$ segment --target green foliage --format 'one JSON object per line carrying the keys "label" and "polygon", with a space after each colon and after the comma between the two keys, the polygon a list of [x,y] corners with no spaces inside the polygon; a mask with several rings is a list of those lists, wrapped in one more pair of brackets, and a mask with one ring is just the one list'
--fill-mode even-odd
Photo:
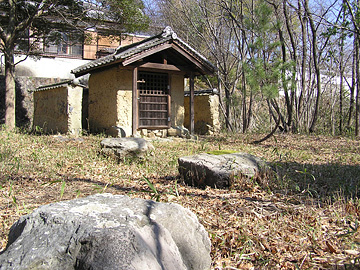
{"label": "green foliage", "polygon": [[97,6],[101,6],[105,10],[103,14],[99,19],[109,20],[115,22],[124,29],[124,32],[128,32],[132,33],[138,31],[146,30],[150,22],[148,17],[143,13],[144,5],[143,1],[139,0],[97,0],[93,1]]}
{"label": "green foliage", "polygon": [[160,194],[155,187],[149,180],[148,178],[144,177],[145,182],[146,182],[151,190],[151,191],[148,192],[151,194],[151,199],[155,199],[156,201],[160,201]]}
{"label": "green foliage", "polygon": [[179,194],[178,188],[178,184],[176,180],[175,182],[174,187],[174,191],[171,187],[170,189],[170,193],[171,195],[175,195],[177,197],[181,196]]}
{"label": "green foliage", "polygon": [[215,150],[207,152],[207,154],[216,155],[220,155],[229,154],[236,153],[239,151],[231,150]]}
{"label": "green foliage", "polygon": [[65,191],[66,182],[64,181],[62,181],[62,184],[60,190],[60,199],[62,199]]}
{"label": "green foliage", "polygon": [[245,68],[247,84],[253,92],[260,92],[267,98],[271,99],[277,97],[278,95],[281,84],[282,77],[281,76],[283,70],[288,68],[292,64],[283,62],[281,58],[280,47],[281,44],[277,37],[279,22],[274,22],[274,17],[271,7],[264,1],[260,1],[259,5],[255,8],[253,17],[248,18],[245,20],[246,24],[253,33],[255,37],[253,41],[249,46],[252,56],[245,64]]}

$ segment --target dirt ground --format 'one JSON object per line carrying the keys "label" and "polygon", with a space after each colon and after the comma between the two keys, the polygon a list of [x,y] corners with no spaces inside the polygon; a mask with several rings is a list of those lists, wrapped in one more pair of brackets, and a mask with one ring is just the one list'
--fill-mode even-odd
{"label": "dirt ground", "polygon": [[[259,145],[250,144],[257,137],[248,135],[204,137],[196,141],[182,140],[154,141],[155,150],[142,161],[134,160],[116,161],[99,155],[101,136],[84,136],[80,140],[61,136],[39,136],[19,133],[15,134],[0,130],[0,245],[3,250],[6,246],[8,233],[11,225],[21,216],[44,204],[105,192],[157,200],[163,202],[174,202],[188,208],[195,213],[208,232],[212,243],[212,269],[360,269],[360,237],[359,222],[360,210],[357,190],[360,182],[360,141],[353,139],[336,137],[287,135],[279,135]],[[200,189],[185,185],[179,177],[177,169],[177,159],[181,156],[221,149],[231,149],[256,155],[267,161],[276,173],[276,177],[265,179],[240,179],[231,189]],[[145,179],[152,183],[152,188]]]}

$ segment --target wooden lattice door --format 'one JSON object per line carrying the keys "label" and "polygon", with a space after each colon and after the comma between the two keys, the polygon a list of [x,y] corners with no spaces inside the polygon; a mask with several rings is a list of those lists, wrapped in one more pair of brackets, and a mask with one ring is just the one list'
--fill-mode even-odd
{"label": "wooden lattice door", "polygon": [[138,77],[139,102],[138,109],[139,128],[147,128],[151,129],[158,128],[168,128],[170,123],[169,104],[170,104],[169,81],[168,74],[163,73],[159,73],[139,72]]}

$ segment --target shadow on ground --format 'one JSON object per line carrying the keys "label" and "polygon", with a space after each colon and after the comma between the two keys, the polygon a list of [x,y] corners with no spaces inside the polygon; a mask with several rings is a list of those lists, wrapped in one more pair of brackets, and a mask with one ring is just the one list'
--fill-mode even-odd
{"label": "shadow on ground", "polygon": [[320,199],[335,198],[339,197],[340,195],[349,198],[355,198],[359,196],[360,176],[360,166],[354,165],[345,165],[337,163],[331,163],[318,165],[316,164],[302,164],[294,162],[278,162],[270,164],[279,175],[278,176],[274,183],[270,183],[270,187],[273,188],[294,193],[307,193],[312,196]]}

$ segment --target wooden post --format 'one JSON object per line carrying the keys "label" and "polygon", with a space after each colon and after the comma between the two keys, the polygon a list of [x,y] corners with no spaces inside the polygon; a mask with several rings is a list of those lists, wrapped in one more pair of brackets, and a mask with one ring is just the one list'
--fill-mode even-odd
{"label": "wooden post", "polygon": [[137,89],[138,73],[138,69],[136,66],[133,70],[132,79],[132,136],[134,136],[136,135],[138,120],[138,98]]}
{"label": "wooden post", "polygon": [[194,134],[194,74],[195,73],[191,72],[190,77],[190,134]]}

